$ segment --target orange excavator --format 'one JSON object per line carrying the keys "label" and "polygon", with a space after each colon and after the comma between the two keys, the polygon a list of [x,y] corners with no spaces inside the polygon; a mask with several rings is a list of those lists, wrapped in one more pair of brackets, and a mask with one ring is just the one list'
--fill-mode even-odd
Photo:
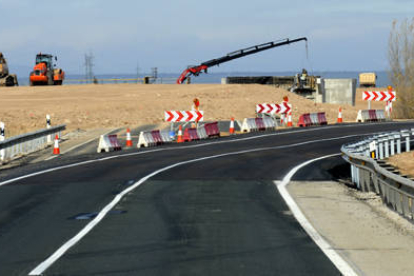
{"label": "orange excavator", "polygon": [[52,55],[40,53],[36,55],[36,63],[33,70],[30,74],[30,86],[39,85],[62,85],[65,75],[64,71],[59,68],[55,68],[55,65],[53,63],[54,60],[57,61],[57,58]]}

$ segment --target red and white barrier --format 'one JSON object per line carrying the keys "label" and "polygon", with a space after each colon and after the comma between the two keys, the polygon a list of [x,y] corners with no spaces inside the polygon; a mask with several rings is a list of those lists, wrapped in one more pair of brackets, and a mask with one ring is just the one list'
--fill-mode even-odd
{"label": "red and white barrier", "polygon": [[302,114],[299,118],[298,124],[296,124],[300,127],[306,127],[316,125],[326,125],[327,123],[326,117],[324,112],[320,112],[318,113],[310,113]]}
{"label": "red and white barrier", "polygon": [[172,140],[170,136],[168,131],[152,130],[154,131],[147,131],[145,132],[141,131],[138,139],[137,148],[145,147],[149,147],[159,145],[163,145],[161,144],[172,142]]}
{"label": "red and white barrier", "polygon": [[274,120],[268,117],[263,117],[265,118],[245,118],[242,124],[241,129],[242,132],[252,132],[270,130],[275,130],[276,126],[276,124]]}
{"label": "red and white barrier", "polygon": [[186,128],[184,132],[183,138],[184,142],[186,142],[200,140],[199,135],[198,137],[197,129],[195,128]]}
{"label": "red and white barrier", "polygon": [[372,109],[368,110],[359,110],[358,113],[356,120],[356,122],[371,122],[384,121],[386,120],[384,110],[375,110]]}
{"label": "red and white barrier", "polygon": [[103,151],[107,152],[121,150],[122,148],[118,140],[117,135],[101,135],[100,138],[98,147],[97,152],[100,153]]}

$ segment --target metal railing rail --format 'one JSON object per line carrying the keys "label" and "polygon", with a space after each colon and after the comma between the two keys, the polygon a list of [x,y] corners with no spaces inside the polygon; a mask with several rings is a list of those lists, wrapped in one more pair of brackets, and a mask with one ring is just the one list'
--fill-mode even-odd
{"label": "metal railing rail", "polygon": [[365,192],[374,192],[382,197],[383,201],[400,214],[410,219],[414,219],[414,180],[406,175],[402,175],[393,167],[386,164],[383,160],[388,157],[403,152],[401,150],[410,151],[411,145],[411,138],[414,137],[414,129],[410,130],[402,130],[398,132],[386,133],[378,134],[356,143],[343,145],[341,148],[342,156],[351,166],[351,180],[359,189]]}
{"label": "metal railing rail", "polygon": [[37,151],[42,149],[52,142],[51,136],[58,134],[59,137],[61,137],[61,131],[66,130],[66,125],[59,125],[56,126],[21,135],[16,136],[0,141],[0,161],[6,161],[12,159],[17,156],[19,156]]}

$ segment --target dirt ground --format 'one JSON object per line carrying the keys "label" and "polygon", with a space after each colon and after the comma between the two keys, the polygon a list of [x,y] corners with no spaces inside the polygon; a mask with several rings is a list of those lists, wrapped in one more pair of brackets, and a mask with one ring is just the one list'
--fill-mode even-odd
{"label": "dirt ground", "polygon": [[[158,124],[163,123],[165,110],[190,110],[194,98],[199,98],[201,104],[200,109],[204,111],[205,120],[229,120],[232,116],[237,120],[255,116],[255,105],[261,103],[281,103],[284,96],[289,96],[289,101],[293,106],[293,122],[296,123],[300,114],[311,112],[325,112],[329,123],[336,123],[339,105],[329,104],[318,104],[285,90],[263,85],[243,85],[199,84],[185,85],[166,84],[154,85],[130,84],[112,84],[98,85],[90,84],[88,85],[76,85],[25,87],[0,87],[0,120],[6,124],[6,137],[12,136],[44,128],[46,114],[50,114],[52,119],[52,125],[67,124],[68,131],[101,128],[135,127],[147,124]],[[344,121],[355,121],[358,109],[367,109],[367,103],[362,101],[361,90],[358,90],[356,107],[343,104],[342,108]],[[380,109],[384,109],[384,103],[377,102],[371,107]]]}
{"label": "dirt ground", "polygon": [[412,150],[411,152],[407,152],[393,156],[388,159],[388,163],[399,169],[402,174],[408,175],[412,177],[414,177],[414,153]]}

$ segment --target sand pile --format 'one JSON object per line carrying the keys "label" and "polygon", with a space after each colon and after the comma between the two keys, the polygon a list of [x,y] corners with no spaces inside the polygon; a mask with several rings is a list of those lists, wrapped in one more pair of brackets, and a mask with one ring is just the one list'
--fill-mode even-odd
{"label": "sand pile", "polygon": [[393,166],[398,168],[402,174],[409,175],[410,177],[414,177],[414,153],[412,150],[411,152],[407,152],[400,154],[392,156],[388,159],[388,163],[392,164]]}
{"label": "sand pile", "polygon": [[[6,123],[7,137],[43,128],[45,127],[45,115],[50,114],[52,118],[52,125],[67,124],[68,131],[79,129],[86,130],[100,128],[134,127],[147,124],[164,124],[164,110],[190,110],[194,98],[198,98],[205,115],[205,120],[229,120],[232,116],[237,120],[241,120],[246,117],[255,117],[255,104],[264,103],[281,103],[284,96],[289,96],[289,101],[293,106],[293,122],[296,123],[300,114],[311,112],[325,112],[329,123],[335,123],[337,118],[339,105],[327,104],[316,104],[311,100],[306,99],[283,89],[262,85],[234,85],[208,84],[177,85],[173,84],[157,85],[126,84],[91,85],[74,85],[31,87],[10,87],[0,88],[0,120]],[[354,107],[346,105],[342,106],[344,121],[355,121],[358,109],[367,109],[367,103],[362,101],[361,90],[357,94],[357,105]],[[385,103],[373,103],[372,108],[384,109]]]}

